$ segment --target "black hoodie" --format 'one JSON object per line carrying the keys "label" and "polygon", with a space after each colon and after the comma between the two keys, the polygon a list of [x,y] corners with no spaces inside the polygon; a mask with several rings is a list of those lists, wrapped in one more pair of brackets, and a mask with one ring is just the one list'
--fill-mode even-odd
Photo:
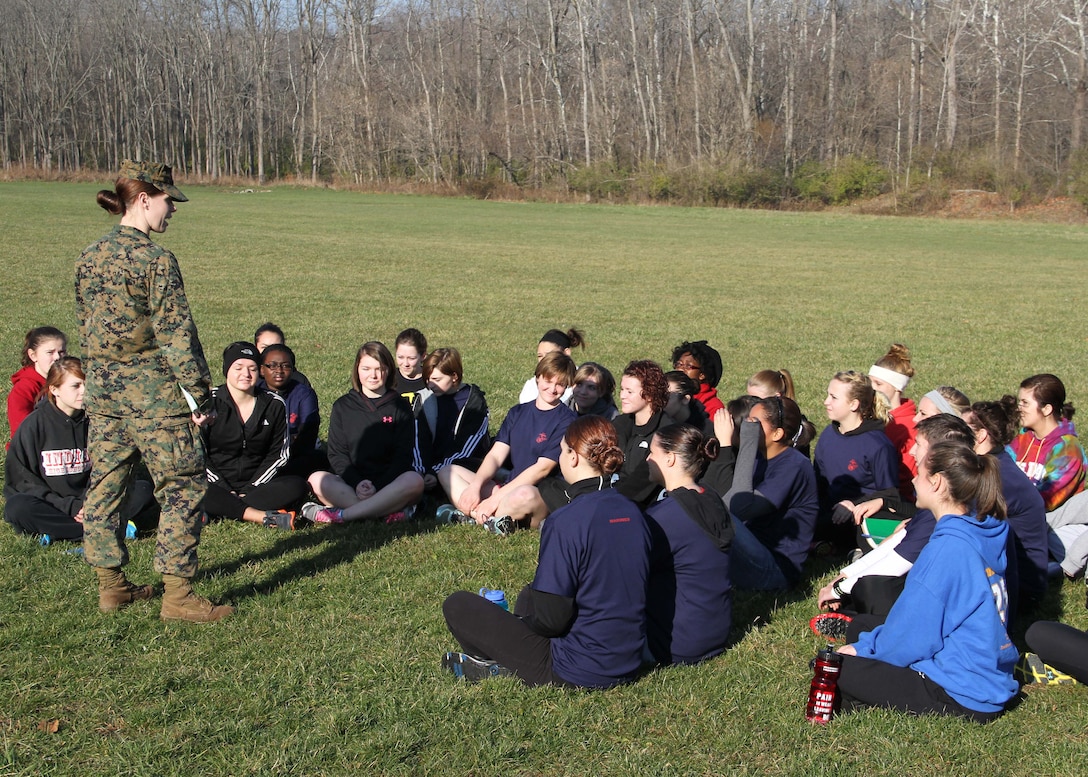
{"label": "black hoodie", "polygon": [[71,417],[45,400],[21,423],[7,453],[4,492],[5,497],[20,494],[38,497],[70,516],[75,516],[82,508],[91,466],[87,451],[88,423],[86,414],[81,410]]}
{"label": "black hoodie", "polygon": [[395,391],[389,390],[379,398],[372,399],[354,389],[338,399],[331,410],[328,440],[328,456],[332,470],[354,489],[363,480],[370,480],[377,490],[381,490],[402,474],[414,470],[420,473],[423,469],[416,441],[416,427],[414,414],[406,399]]}

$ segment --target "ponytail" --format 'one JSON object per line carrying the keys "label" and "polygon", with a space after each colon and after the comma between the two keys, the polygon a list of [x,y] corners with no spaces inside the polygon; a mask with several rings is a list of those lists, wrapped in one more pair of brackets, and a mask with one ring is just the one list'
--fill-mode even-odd
{"label": "ponytail", "polygon": [[925,469],[931,474],[941,474],[948,486],[948,492],[951,499],[979,517],[988,516],[1004,520],[1007,515],[1006,503],[1003,495],[1000,465],[996,457],[985,454],[978,454],[970,447],[961,443],[946,441],[932,444],[924,460]]}

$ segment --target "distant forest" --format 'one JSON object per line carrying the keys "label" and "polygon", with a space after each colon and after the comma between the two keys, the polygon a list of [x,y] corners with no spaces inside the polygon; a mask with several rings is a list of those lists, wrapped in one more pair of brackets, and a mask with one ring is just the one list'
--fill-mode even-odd
{"label": "distant forest", "polygon": [[634,180],[649,198],[751,202],[791,195],[833,202],[888,190],[905,192],[935,177],[978,188],[1066,193],[1088,184],[1084,154],[1088,59],[1088,0],[326,0],[0,0],[0,153],[4,167],[46,171],[115,169],[123,158],[162,159],[191,177],[365,183],[400,181],[457,185],[486,181],[523,187],[566,187],[599,197],[628,194]]}

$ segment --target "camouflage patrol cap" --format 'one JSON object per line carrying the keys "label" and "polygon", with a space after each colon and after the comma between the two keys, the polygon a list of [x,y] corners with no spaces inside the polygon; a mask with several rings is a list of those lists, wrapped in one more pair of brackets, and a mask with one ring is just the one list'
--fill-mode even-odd
{"label": "camouflage patrol cap", "polygon": [[152,185],[161,191],[167,194],[174,200],[180,202],[185,202],[189,199],[174,185],[171,167],[160,163],[139,162],[125,159],[122,164],[118,177],[125,179],[138,180]]}

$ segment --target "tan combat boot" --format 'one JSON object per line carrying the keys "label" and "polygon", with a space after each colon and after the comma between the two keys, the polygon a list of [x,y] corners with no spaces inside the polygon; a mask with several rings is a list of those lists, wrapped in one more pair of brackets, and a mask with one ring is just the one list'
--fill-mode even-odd
{"label": "tan combat boot", "polygon": [[199,623],[214,622],[230,615],[234,612],[234,608],[226,605],[213,605],[210,601],[193,593],[190,579],[168,574],[163,576],[165,589],[162,602],[160,617],[162,621],[185,621]]}
{"label": "tan combat boot", "polygon": [[101,612],[110,612],[115,611],[135,601],[151,599],[155,596],[155,590],[152,585],[138,586],[128,581],[119,567],[107,568],[95,567],[99,583],[99,607]]}

